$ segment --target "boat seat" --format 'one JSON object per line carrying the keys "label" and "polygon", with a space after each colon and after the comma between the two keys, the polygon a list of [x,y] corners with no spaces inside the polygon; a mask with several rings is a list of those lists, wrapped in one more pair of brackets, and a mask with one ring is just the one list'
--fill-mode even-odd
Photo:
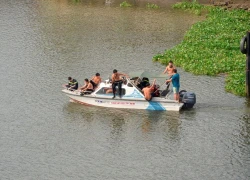
{"label": "boat seat", "polygon": [[160,96],[163,97],[161,96],[165,96],[171,91],[169,89],[164,89],[166,90],[161,91]]}
{"label": "boat seat", "polygon": [[165,96],[171,91],[169,89],[170,83],[167,83],[166,86],[166,88],[160,92],[160,96],[163,97],[161,96]]}

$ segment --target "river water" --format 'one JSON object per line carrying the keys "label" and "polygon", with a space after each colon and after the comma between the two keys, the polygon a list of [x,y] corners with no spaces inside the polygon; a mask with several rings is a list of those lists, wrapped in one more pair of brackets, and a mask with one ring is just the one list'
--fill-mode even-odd
{"label": "river water", "polygon": [[233,180],[238,179],[245,180],[250,179],[250,104],[245,98],[235,96],[224,91],[224,77],[195,76],[178,68],[181,78],[181,88],[196,93],[197,103],[192,110],[176,112],[158,112],[139,110],[128,110],[110,109],[85,106],[73,103],[61,93],[61,85],[67,82],[67,76],[75,77],[82,85],[84,78],[89,78],[98,71],[104,79],[111,74],[113,69],[126,73],[131,71],[148,70],[155,72],[162,72],[165,67],[157,63],[152,63],[152,56],[174,46],[180,42],[185,32],[194,23],[204,18],[171,9],[169,5],[157,10],[150,10],[141,5],[133,8],[119,8],[119,2],[106,1],[34,0],[0,0],[0,100],[0,153],[0,179],[61,179],[99,179],[134,179],[138,180],[155,179],[168,179]]}

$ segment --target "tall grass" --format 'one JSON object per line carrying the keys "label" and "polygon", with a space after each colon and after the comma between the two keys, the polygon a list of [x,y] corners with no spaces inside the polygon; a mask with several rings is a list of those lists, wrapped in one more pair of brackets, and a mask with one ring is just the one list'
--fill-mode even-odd
{"label": "tall grass", "polygon": [[[218,8],[209,8],[206,20],[193,25],[185,35],[183,41],[178,45],[166,51],[162,54],[155,55],[153,58],[154,61],[158,61],[166,65],[171,58],[176,65],[181,67],[185,70],[201,76],[201,74],[213,76],[222,73],[227,74],[225,87],[226,91],[242,96],[245,95],[245,65],[246,57],[240,52],[239,45],[240,40],[246,33],[246,31],[250,29],[250,13],[243,10],[237,10],[229,11]],[[190,5],[188,7],[187,2],[182,3],[187,8],[194,7]],[[202,6],[201,10],[207,7]]]}

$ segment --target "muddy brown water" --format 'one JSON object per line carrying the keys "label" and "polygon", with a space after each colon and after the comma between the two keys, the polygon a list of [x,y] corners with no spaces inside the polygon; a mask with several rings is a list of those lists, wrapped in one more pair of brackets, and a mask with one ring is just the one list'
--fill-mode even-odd
{"label": "muddy brown water", "polygon": [[86,77],[91,77],[94,73],[99,72],[105,80],[115,68],[124,73],[131,71],[148,70],[155,72],[162,72],[165,67],[151,61],[152,56],[174,46],[182,40],[184,34],[193,23],[200,21],[204,17],[199,17],[179,11],[173,10],[169,6],[156,10],[150,10],[142,6],[124,9],[120,8],[118,3],[108,4],[103,1],[85,1],[75,2],[63,0],[8,1],[0,0],[0,7],[0,90],[0,145],[0,179],[109,179],[200,179],[205,180],[218,179],[233,180],[250,178],[250,111],[249,102],[244,98],[235,96],[224,91],[224,77],[195,76],[178,68],[181,78],[181,88],[197,93],[197,103],[193,109],[179,112],[158,112],[139,110],[130,110],[110,109],[85,106],[69,102],[68,98],[61,93],[61,85],[66,82],[69,75],[77,79],[81,85]]}

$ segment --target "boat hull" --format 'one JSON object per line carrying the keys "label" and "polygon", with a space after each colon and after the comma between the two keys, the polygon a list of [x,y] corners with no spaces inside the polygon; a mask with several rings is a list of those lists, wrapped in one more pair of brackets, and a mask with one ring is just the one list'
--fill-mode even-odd
{"label": "boat hull", "polygon": [[155,97],[150,101],[148,101],[143,98],[129,98],[123,97],[121,98],[117,97],[113,99],[112,100],[112,96],[99,96],[99,97],[91,95],[85,95],[81,96],[79,92],[74,92],[64,89],[66,90],[62,90],[70,99],[81,104],[97,106],[104,107],[112,108],[131,109],[143,109],[147,110],[170,111],[180,111],[183,105],[183,103],[178,103],[177,101],[165,99],[166,98],[159,98]]}

